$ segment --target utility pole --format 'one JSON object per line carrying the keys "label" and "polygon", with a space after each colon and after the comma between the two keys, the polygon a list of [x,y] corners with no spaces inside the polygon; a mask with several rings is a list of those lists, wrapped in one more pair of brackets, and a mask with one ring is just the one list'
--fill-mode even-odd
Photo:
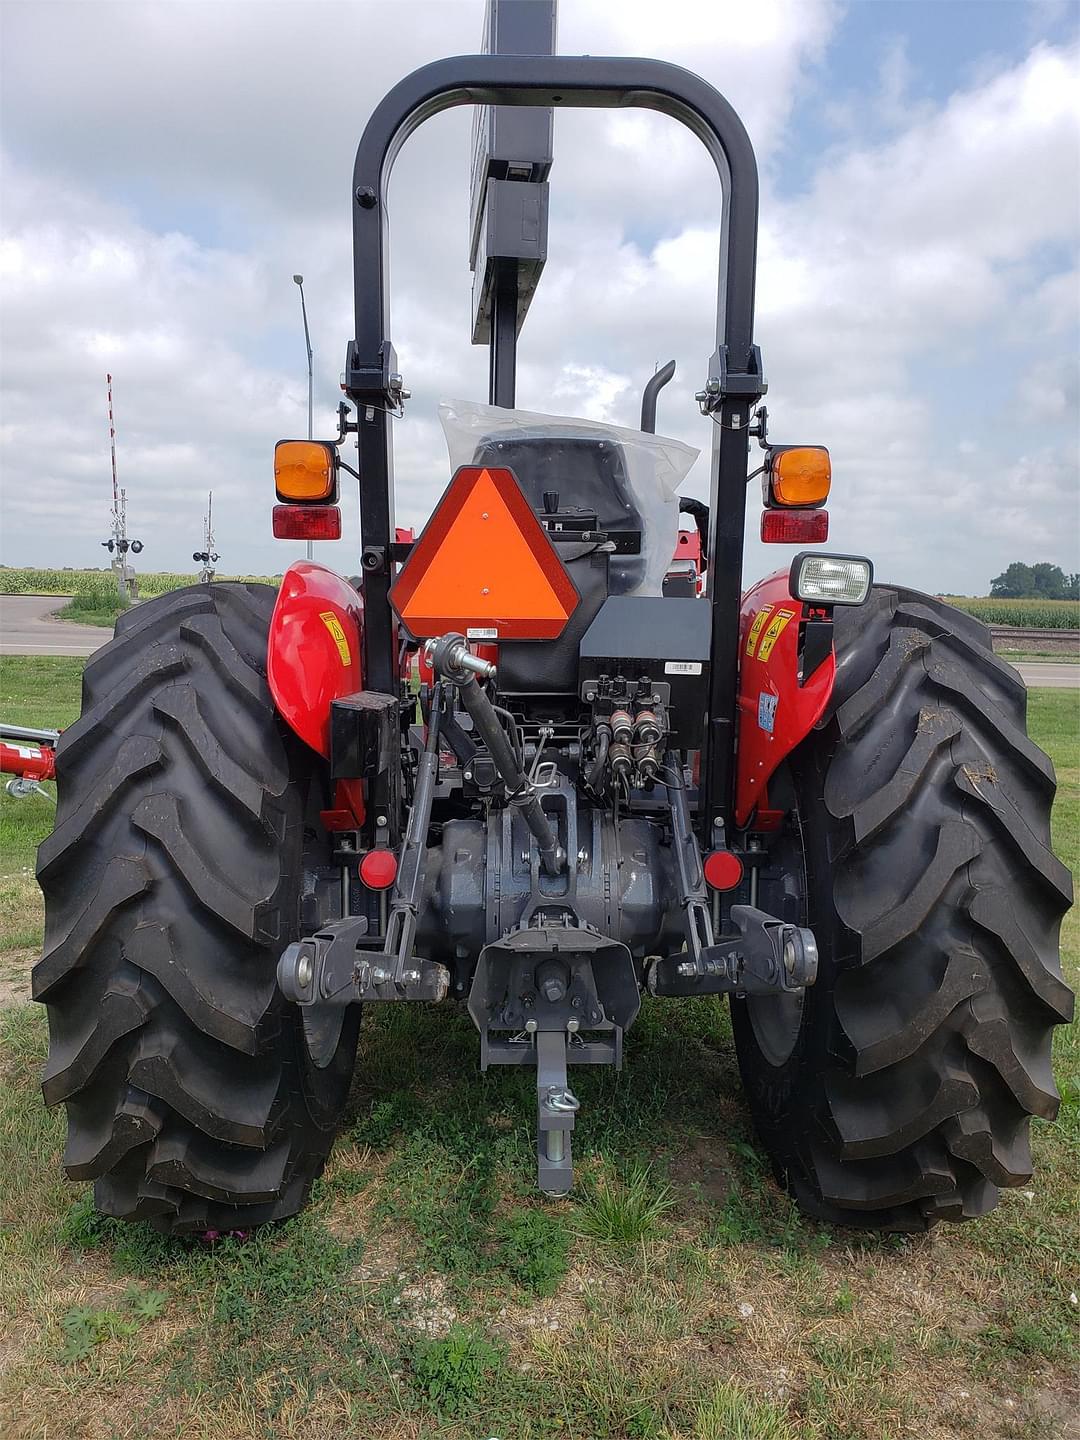
{"label": "utility pole", "polygon": [[[303,275],[294,273],[293,279],[295,284],[299,287],[301,301],[307,359],[308,373],[308,440],[313,440],[313,353],[311,345],[303,286]],[[309,539],[306,543],[306,559],[313,560],[313,542]]]}

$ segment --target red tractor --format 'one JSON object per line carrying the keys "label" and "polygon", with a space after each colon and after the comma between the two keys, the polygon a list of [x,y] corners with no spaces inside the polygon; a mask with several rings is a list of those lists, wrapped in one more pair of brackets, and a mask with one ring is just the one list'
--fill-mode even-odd
{"label": "red tractor", "polygon": [[[538,1185],[553,1194],[572,1185],[573,1066],[620,1063],[643,995],[678,1000],[727,993],[749,1106],[776,1173],[808,1213],[834,1223],[901,1229],[978,1216],[1030,1175],[1029,1117],[1056,1114],[1050,1035],[1072,1012],[1057,953],[1072,883],[1049,846],[1053,766],[1025,734],[1025,688],[978,622],[925,594],[872,581],[870,560],[804,548],[827,537],[828,452],[770,443],[753,324],[758,185],[753,148],[733,108],[703,79],[658,60],[496,53],[439,60],[402,79],[376,107],[354,166],[355,321],[336,442],[282,442],[276,456],[275,534],[299,539],[336,537],[342,451],[357,438],[363,549],[358,580],[300,561],[275,586],[212,582],[130,609],[85,671],[82,714],[57,744],[58,823],[38,855],[47,933],[32,985],[50,1015],[45,1100],[68,1106],[67,1174],[94,1181],[101,1210],[176,1234],[250,1227],[300,1210],[341,1123],[364,1005],[464,1002],[479,1032],[480,1064],[534,1067]],[[652,107],[688,125],[714,158],[724,192],[717,337],[698,402],[713,441],[710,499],[679,546],[704,564],[704,587],[672,553],[678,523],[650,420],[663,374],[650,383],[641,433],[539,420],[513,411],[515,336],[542,262],[548,157],[511,163],[499,133],[504,117],[575,105]],[[463,103],[481,106],[481,199],[474,240],[477,334],[491,342],[491,408],[457,420],[470,449],[418,539],[394,527],[391,425],[408,400],[389,335],[385,193],[399,146],[430,115]],[[762,447],[762,539],[801,547],[793,560],[743,593],[742,550],[752,439]]]}

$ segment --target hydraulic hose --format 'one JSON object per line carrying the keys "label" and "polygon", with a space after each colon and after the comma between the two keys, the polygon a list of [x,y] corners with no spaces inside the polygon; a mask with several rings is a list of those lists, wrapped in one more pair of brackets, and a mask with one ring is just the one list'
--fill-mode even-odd
{"label": "hydraulic hose", "polygon": [[602,780],[603,774],[607,762],[611,741],[611,729],[606,725],[602,724],[597,726],[596,742],[597,746],[596,755],[586,774],[585,781],[586,787],[597,793]]}
{"label": "hydraulic hose", "polygon": [[546,814],[498,718],[495,707],[478,683],[477,674],[493,676],[494,666],[473,656],[461,636],[450,634],[431,644],[428,652],[433,668],[456,685],[463,706],[472,719],[476,730],[486,746],[499,774],[507,788],[509,804],[519,808],[536,842],[545,869],[552,877],[560,874],[566,865],[566,854],[558,842],[557,834]]}

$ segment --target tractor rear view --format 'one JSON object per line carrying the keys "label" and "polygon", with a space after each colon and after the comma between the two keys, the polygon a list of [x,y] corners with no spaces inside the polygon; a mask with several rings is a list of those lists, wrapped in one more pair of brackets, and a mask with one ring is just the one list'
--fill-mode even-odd
{"label": "tractor rear view", "polygon": [[[363,550],[358,580],[300,561],[274,586],[206,583],[130,609],[85,671],[82,716],[57,743],[58,824],[38,855],[47,931],[33,993],[48,1006],[51,1043],[43,1094],[68,1108],[67,1174],[92,1180],[102,1210],[176,1234],[247,1228],[300,1210],[341,1124],[364,1005],[464,1003],[477,1028],[479,1064],[535,1071],[537,1184],[552,1195],[573,1185],[574,1066],[633,1065],[633,1025],[642,1002],[728,994],[748,1104],[777,1176],[807,1212],[836,1223],[902,1230],[978,1216],[1030,1175],[1029,1118],[1056,1114],[1049,1041],[1073,1007],[1058,961],[1058,931],[1072,883],[1050,849],[1051,763],[1025,735],[1025,688],[978,623],[926,594],[874,582],[870,559],[827,552],[828,451],[771,442],[753,321],[758,192],[754,151],[734,110],[706,81],[662,61],[555,56],[543,37],[511,54],[506,15],[552,15],[534,3],[507,7],[491,53],[436,61],[402,80],[376,107],[360,142],[352,181],[356,311],[336,440],[278,444],[274,533],[285,538],[336,538],[343,453],[357,440]],[[680,532],[675,488],[693,452],[652,434],[663,370],[648,383],[639,432],[514,410],[516,335],[543,266],[552,108],[645,105],[688,125],[714,158],[724,195],[716,340],[697,402],[712,440],[711,499]],[[458,466],[420,536],[395,527],[391,433],[409,398],[390,339],[385,198],[395,155],[413,129],[441,109],[483,106],[473,242],[475,338],[491,345],[491,405],[443,407]],[[750,455],[761,456],[763,541],[797,547],[776,572],[743,592],[742,552]]]}

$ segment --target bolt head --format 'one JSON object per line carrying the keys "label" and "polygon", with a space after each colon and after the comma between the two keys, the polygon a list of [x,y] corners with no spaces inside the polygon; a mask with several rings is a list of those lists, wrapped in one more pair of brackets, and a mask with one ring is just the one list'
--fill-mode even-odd
{"label": "bolt head", "polygon": [[525,1023],[525,1031],[530,1034],[536,1033],[538,1026],[538,1022],[534,1019],[528,1019]]}
{"label": "bolt head", "polygon": [[580,1022],[576,1017],[568,1020],[566,1028],[569,1034],[576,1034],[580,1028]]}
{"label": "bolt head", "polygon": [[385,826],[387,823],[387,819],[386,815],[376,815],[376,826]]}

